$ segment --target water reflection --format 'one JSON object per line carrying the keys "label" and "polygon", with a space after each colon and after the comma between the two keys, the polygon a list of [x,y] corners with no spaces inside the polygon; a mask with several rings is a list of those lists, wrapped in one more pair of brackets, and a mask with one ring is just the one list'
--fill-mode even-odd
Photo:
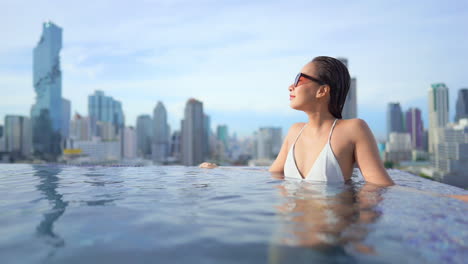
{"label": "water reflection", "polygon": [[[280,203],[276,207],[279,217],[280,226],[274,239],[274,245],[270,254],[270,263],[281,263],[285,261],[299,260],[298,252],[305,249],[310,262],[311,254],[318,258],[327,256],[336,258],[341,257],[352,257],[346,252],[350,250],[366,254],[375,254],[374,249],[363,242],[370,229],[370,224],[376,221],[380,215],[376,208],[378,204],[382,199],[381,195],[383,188],[370,184],[348,183],[344,185],[327,185],[295,180],[285,180],[277,187],[281,196]],[[277,179],[282,176],[272,175]]]}
{"label": "water reflection", "polygon": [[42,193],[52,206],[52,208],[45,213],[43,220],[39,224],[36,229],[37,234],[41,237],[45,238],[48,243],[57,248],[62,247],[65,245],[64,239],[54,232],[53,227],[54,223],[60,218],[65,211],[69,203],[63,200],[63,195],[58,192],[57,190],[60,178],[56,176],[63,170],[58,166],[49,166],[33,165],[34,175],[40,178],[40,182],[35,188]]}
{"label": "water reflection", "polygon": [[[94,189],[94,194],[95,195],[91,196],[92,200],[86,201],[82,201],[88,206],[104,206],[111,205],[115,201],[119,199],[113,197],[119,197],[120,192],[113,192],[115,187],[117,187],[125,181],[121,180],[116,180],[113,178],[119,178],[120,170],[109,171],[110,168],[94,167],[90,167],[83,175],[89,179],[82,182],[89,184]],[[109,180],[109,175],[112,175],[112,180]]]}

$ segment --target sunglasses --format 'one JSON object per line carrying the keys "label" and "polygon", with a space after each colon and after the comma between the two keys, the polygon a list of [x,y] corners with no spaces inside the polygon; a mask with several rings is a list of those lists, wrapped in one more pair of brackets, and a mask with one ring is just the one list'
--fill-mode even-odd
{"label": "sunglasses", "polygon": [[322,81],[311,76],[307,75],[303,73],[300,73],[296,76],[293,87],[297,87],[297,86],[299,82],[301,77],[303,77],[315,82],[316,82],[321,85],[325,85],[326,83]]}

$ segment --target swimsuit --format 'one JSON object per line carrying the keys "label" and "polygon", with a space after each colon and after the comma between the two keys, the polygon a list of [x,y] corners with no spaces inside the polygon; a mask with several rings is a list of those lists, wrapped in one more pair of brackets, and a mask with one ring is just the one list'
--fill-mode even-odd
{"label": "swimsuit", "polygon": [[290,178],[301,179],[309,181],[315,181],[335,183],[344,183],[344,178],[341,169],[337,160],[331,148],[330,141],[332,134],[333,130],[338,119],[335,119],[330,131],[328,140],[326,144],[318,156],[316,160],[306,177],[302,177],[302,176],[297,167],[296,161],[294,155],[294,150],[297,140],[306,126],[307,124],[303,126],[296,138],[288,153],[284,168],[284,173],[286,178]]}

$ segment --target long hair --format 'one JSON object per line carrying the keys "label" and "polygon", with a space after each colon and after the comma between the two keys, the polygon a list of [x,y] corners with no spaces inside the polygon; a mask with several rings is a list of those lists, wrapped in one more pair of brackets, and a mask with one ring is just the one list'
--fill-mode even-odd
{"label": "long hair", "polygon": [[340,60],[330,57],[324,56],[315,57],[311,62],[316,66],[316,73],[318,78],[330,86],[330,99],[329,103],[328,108],[331,114],[336,118],[342,119],[342,112],[350,86],[350,82],[351,78],[347,68]]}

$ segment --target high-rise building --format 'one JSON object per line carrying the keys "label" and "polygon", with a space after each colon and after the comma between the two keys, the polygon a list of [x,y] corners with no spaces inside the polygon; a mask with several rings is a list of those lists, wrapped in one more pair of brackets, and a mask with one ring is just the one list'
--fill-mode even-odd
{"label": "high-rise building", "polygon": [[460,89],[458,93],[458,96],[456,105],[456,109],[455,122],[457,122],[461,119],[464,118],[468,118],[468,88],[464,88],[466,89]]}
{"label": "high-rise building", "polygon": [[275,159],[279,152],[281,148],[282,140],[282,129],[279,127],[264,127],[259,129],[258,133],[256,135],[256,159],[262,159],[271,160]]}
{"label": "high-rise building", "polygon": [[137,156],[150,159],[151,157],[151,149],[153,133],[153,121],[149,115],[141,115],[137,117],[136,129],[137,147]]}
{"label": "high-rise building", "polygon": [[204,161],[204,122],[203,103],[195,99],[192,98],[187,101],[185,108],[184,118],[181,123],[181,134],[182,164],[188,166],[192,166],[197,165]]}
{"label": "high-rise building", "polygon": [[395,132],[401,133],[405,132],[404,128],[403,117],[402,111],[399,103],[389,103],[387,109],[387,137],[389,137],[390,133]]}
{"label": "high-rise building", "polygon": [[116,131],[115,127],[112,123],[108,122],[98,121],[96,124],[96,128],[97,132],[96,136],[97,136],[103,141],[114,141],[118,140],[118,135]]}
{"label": "high-rise building", "polygon": [[226,149],[227,148],[229,136],[228,133],[228,129],[227,125],[218,125],[217,128],[217,132],[216,136],[218,141],[222,142],[222,143]]}
{"label": "high-rise building", "polygon": [[456,123],[449,123],[446,127],[438,129],[439,143],[438,142],[434,163],[436,169],[442,182],[464,188],[468,188],[468,119],[462,118]]}
{"label": "high-rise building", "polygon": [[60,144],[62,129],[62,77],[60,63],[60,51],[62,47],[62,29],[51,22],[45,22],[43,25],[43,31],[40,39],[33,51],[33,84],[36,95],[36,100],[31,109],[31,115],[33,130],[33,147],[35,153],[43,158],[54,160],[61,152]]}
{"label": "high-rise building", "polygon": [[154,109],[153,114],[153,137],[152,160],[157,163],[160,164],[164,163],[167,159],[169,151],[169,140],[170,136],[169,126],[167,122],[167,112],[165,107],[162,102],[158,102]]}
{"label": "high-rise building", "polygon": [[69,138],[70,123],[71,115],[71,102],[68,100],[64,98],[62,98],[62,127],[61,131],[62,139],[66,139]]}
{"label": "high-rise building", "polygon": [[[6,151],[6,147],[5,144],[6,146],[5,137],[3,136],[4,132],[4,128],[1,124],[0,127],[0,153]],[[0,157],[0,162],[2,161],[2,157]]]}
{"label": "high-rise building", "polygon": [[113,124],[114,127],[117,132],[124,126],[124,116],[121,102],[113,99],[113,97],[105,95],[103,91],[96,91],[93,95],[88,95],[88,114],[92,123],[92,127],[94,134],[96,131],[95,123],[99,121]]}
{"label": "high-rise building", "polygon": [[410,133],[412,148],[414,149],[423,150],[424,146],[423,140],[424,138],[424,133],[423,122],[421,117],[421,113],[420,109],[416,108],[411,108],[406,111],[406,132]]}
{"label": "high-rise building", "polygon": [[356,78],[351,78],[350,88],[349,89],[343,109],[342,114],[343,119],[348,119],[357,118],[357,82]]}
{"label": "high-rise building", "polygon": [[123,137],[124,135],[123,155],[123,157],[129,159],[133,159],[137,157],[137,145],[136,132],[134,128],[132,127],[125,127],[124,130]]}
{"label": "high-rise building", "polygon": [[389,140],[385,146],[385,152],[384,159],[391,162],[398,163],[402,161],[408,161],[412,159],[412,148],[411,137],[409,133],[395,132],[391,132],[389,135]]}
{"label": "high-rise building", "polygon": [[83,141],[88,141],[92,139],[92,135],[91,124],[89,117],[84,117],[77,113],[76,113],[73,120],[71,121],[70,128],[70,138],[74,140]]}
{"label": "high-rise building", "polygon": [[429,138],[428,129],[426,128],[423,133],[423,138],[422,143],[423,141],[423,146],[422,150],[426,152],[428,152]]}
{"label": "high-rise building", "polygon": [[[448,89],[444,83],[436,83],[431,86],[428,92],[429,94],[428,99],[429,111],[429,142],[428,147],[430,153],[435,153],[440,138],[438,134],[439,132],[439,128],[444,128],[449,121],[449,94]],[[437,157],[434,158],[437,159]]]}
{"label": "high-rise building", "polygon": [[206,114],[204,114],[203,125],[203,143],[204,141],[203,147],[203,151],[204,159],[207,160],[211,158],[211,155],[210,140],[209,140],[211,132],[211,121],[210,117]]}
{"label": "high-rise building", "polygon": [[[351,78],[350,83],[350,87],[348,93],[346,97],[345,103],[342,111],[342,115],[343,119],[348,119],[357,118],[357,79],[355,78]],[[348,60],[345,58],[336,58],[340,61],[347,67],[348,67]]]}
{"label": "high-rise building", "polygon": [[30,157],[32,150],[32,145],[31,124],[29,118],[22,116],[11,115],[7,115],[5,118],[5,148],[6,152],[10,152],[16,158],[21,158]]}
{"label": "high-rise building", "polygon": [[[2,152],[6,152],[6,146],[5,137],[0,137],[0,153]],[[2,156],[1,158],[0,156],[0,163],[3,159]]]}
{"label": "high-rise building", "polygon": [[176,162],[180,161],[181,157],[181,135],[180,131],[175,131],[172,134],[170,141],[170,151],[169,156],[173,158],[171,159]]}

